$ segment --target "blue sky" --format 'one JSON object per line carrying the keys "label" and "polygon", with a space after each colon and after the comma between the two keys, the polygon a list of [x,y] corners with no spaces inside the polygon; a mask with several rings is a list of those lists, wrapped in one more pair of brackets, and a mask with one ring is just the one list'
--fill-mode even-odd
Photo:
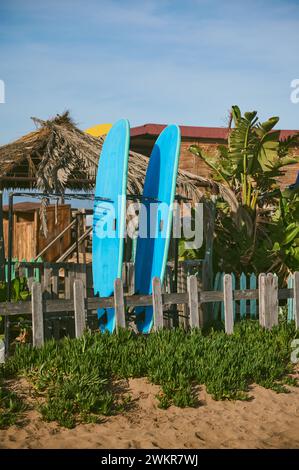
{"label": "blue sky", "polygon": [[299,1],[277,0],[265,1],[145,0],[57,0],[0,0],[0,79],[4,80],[6,88],[6,104],[0,104],[0,145],[8,142],[33,129],[30,116],[45,118],[68,109],[80,127],[85,128],[100,122],[113,122],[121,117],[129,118],[132,126],[150,122],[208,126],[224,126],[227,121],[227,112],[232,104],[239,104],[243,110],[257,109],[261,118],[280,115],[280,128],[299,129],[299,105],[290,102],[290,82],[299,76]]}

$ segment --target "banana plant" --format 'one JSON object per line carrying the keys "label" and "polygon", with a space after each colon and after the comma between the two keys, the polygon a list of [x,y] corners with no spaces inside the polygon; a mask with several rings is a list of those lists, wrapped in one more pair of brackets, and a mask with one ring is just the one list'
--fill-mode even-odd
{"label": "banana plant", "polygon": [[279,121],[279,117],[272,117],[264,122],[260,122],[256,111],[242,114],[238,106],[233,106],[231,112],[233,128],[229,130],[227,146],[219,145],[217,155],[205,153],[199,145],[193,145],[189,148],[190,152],[203,160],[211,169],[212,177],[226,186],[234,194],[239,205],[237,212],[242,222],[238,223],[233,211],[222,197],[218,198],[215,230],[216,234],[214,245],[215,260],[214,265],[215,269],[231,270],[238,272],[263,271],[275,269],[285,277],[288,270],[298,268],[298,241],[299,237],[298,226],[298,199],[286,192],[282,194],[277,179],[284,174],[286,166],[299,162],[299,156],[291,156],[291,147],[299,143],[299,133],[280,141],[280,132],[274,129]]}
{"label": "banana plant", "polygon": [[272,130],[279,121],[279,117],[272,117],[265,122],[259,123],[256,111],[250,112],[245,112],[243,117],[238,106],[233,106],[231,112],[234,126],[229,133],[227,147],[222,145],[218,147],[218,156],[214,156],[204,153],[199,145],[192,145],[189,149],[191,153],[204,160],[211,169],[214,178],[227,184],[238,196],[242,205],[254,211],[262,194],[278,188],[276,178],[284,174],[281,168],[299,161],[298,157],[291,157],[289,153],[291,146],[299,142],[299,133],[280,141],[280,132]]}

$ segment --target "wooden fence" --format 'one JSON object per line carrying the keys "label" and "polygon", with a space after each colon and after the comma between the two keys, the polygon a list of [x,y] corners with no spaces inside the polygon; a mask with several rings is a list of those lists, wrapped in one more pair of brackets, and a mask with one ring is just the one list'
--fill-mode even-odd
{"label": "wooden fence", "polygon": [[[252,299],[249,300],[244,298],[238,301],[233,301],[234,318],[238,317],[240,319],[244,318],[248,315],[253,319],[258,319],[258,299]],[[242,290],[250,289],[253,290],[257,289],[258,283],[258,278],[255,273],[246,274],[243,271],[239,276],[231,272],[233,289]],[[215,302],[212,307],[212,315],[215,321],[220,317],[223,322],[224,318],[224,302]],[[223,281],[225,273],[219,271],[215,276],[213,287],[215,291],[223,291]],[[290,320],[294,319],[293,314],[294,310],[293,305],[293,298],[289,298],[287,303],[288,315],[288,319]],[[288,279],[288,287],[293,289],[294,277],[292,273]]]}
{"label": "wooden fence", "polygon": [[152,295],[125,295],[121,278],[115,280],[114,296],[105,298],[93,297],[86,297],[84,284],[82,279],[74,279],[71,299],[47,299],[42,293],[41,283],[33,282],[31,288],[31,301],[2,303],[0,307],[0,314],[5,316],[22,315],[32,315],[33,344],[38,347],[44,343],[44,319],[49,314],[57,312],[72,312],[74,317],[75,331],[76,337],[80,337],[87,326],[87,317],[89,312],[95,312],[99,308],[115,308],[116,316],[116,330],[127,327],[127,309],[139,306],[152,306],[154,313],[154,331],[166,326],[164,313],[168,310],[169,306],[180,304],[188,305],[189,315],[189,328],[203,327],[203,321],[201,305],[217,302],[224,302],[224,318],[225,330],[228,335],[233,333],[235,319],[234,312],[234,301],[245,300],[258,300],[259,312],[259,323],[265,328],[270,329],[278,323],[279,299],[292,300],[293,310],[292,318],[295,320],[296,328],[299,328],[299,271],[293,274],[293,288],[278,289],[277,277],[271,273],[258,275],[258,289],[238,290],[233,289],[233,282],[231,274],[225,274],[223,278],[223,291],[204,291],[199,289],[197,276],[193,275],[187,277],[187,291],[178,293],[163,293],[159,278],[154,278],[152,284]]}

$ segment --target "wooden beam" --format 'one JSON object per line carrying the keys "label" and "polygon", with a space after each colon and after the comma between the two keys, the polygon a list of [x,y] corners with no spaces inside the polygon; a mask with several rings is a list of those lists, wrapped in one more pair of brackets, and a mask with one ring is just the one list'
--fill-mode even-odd
{"label": "wooden beam", "polygon": [[154,322],[154,331],[158,331],[158,330],[163,328],[163,310],[162,297],[161,282],[159,277],[154,277],[152,281],[152,300],[153,304]]}
{"label": "wooden beam", "polygon": [[44,344],[44,335],[43,314],[43,310],[42,293],[41,284],[35,281],[32,285],[31,295],[32,297],[31,301],[32,313],[32,328],[33,342],[33,346],[39,347]]}
{"label": "wooden beam", "polygon": [[229,274],[225,274],[223,280],[223,286],[224,304],[225,326],[225,331],[228,335],[233,333],[234,322],[233,309],[233,299],[232,280],[232,276]]}
{"label": "wooden beam", "polygon": [[266,275],[265,273],[261,273],[258,278],[259,292],[259,322],[262,327],[265,327],[265,318],[266,312],[268,308],[267,301],[267,288]]}
{"label": "wooden beam", "polygon": [[199,320],[199,313],[198,290],[198,284],[197,277],[196,275],[192,275],[187,277],[187,285],[189,300],[189,306],[190,318],[189,320],[190,328],[199,328],[200,325]]}
{"label": "wooden beam", "polygon": [[75,279],[73,286],[74,305],[75,325],[75,335],[77,339],[82,336],[86,328],[85,311],[84,288],[83,281],[79,279]]}
{"label": "wooden beam", "polygon": [[114,284],[114,305],[115,309],[116,325],[116,331],[118,332],[121,328],[124,329],[126,328],[125,315],[125,307],[124,300],[123,285],[122,281],[120,278],[116,278]]}

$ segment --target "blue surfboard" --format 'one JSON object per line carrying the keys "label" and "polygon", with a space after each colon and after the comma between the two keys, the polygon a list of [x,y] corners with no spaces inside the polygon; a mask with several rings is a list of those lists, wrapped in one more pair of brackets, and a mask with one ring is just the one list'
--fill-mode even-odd
{"label": "blue surfboard", "polygon": [[[152,279],[157,276],[163,281],[168,255],[172,224],[172,205],[175,196],[181,139],[179,126],[171,125],[163,130],[154,145],[150,158],[145,179],[142,201],[143,205],[139,215],[139,231],[137,241],[135,264],[135,291],[139,294],[152,294]],[[153,325],[153,307],[137,307],[135,311],[137,318],[137,325],[140,332],[149,333]]]}
{"label": "blue surfboard", "polygon": [[[114,282],[116,278],[121,278],[122,269],[126,215],[126,196],[130,130],[129,122],[125,120],[118,120],[113,126],[105,138],[99,162],[96,183],[93,222],[92,251],[92,263],[94,294],[103,297],[111,296],[114,291]],[[115,313],[113,308],[98,309],[99,325],[101,331],[113,332],[115,328]]]}

